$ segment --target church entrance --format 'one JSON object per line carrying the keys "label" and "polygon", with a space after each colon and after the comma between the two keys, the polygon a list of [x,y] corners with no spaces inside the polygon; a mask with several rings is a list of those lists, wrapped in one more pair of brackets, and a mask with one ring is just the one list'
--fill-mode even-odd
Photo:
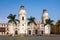
{"label": "church entrance", "polygon": [[43,31],[41,31],[41,34],[43,34]]}
{"label": "church entrance", "polygon": [[16,29],[15,34],[16,36],[18,33]]}
{"label": "church entrance", "polygon": [[29,29],[28,34],[31,35],[31,30],[30,31]]}
{"label": "church entrance", "polygon": [[35,34],[38,34],[38,30],[35,30]]}

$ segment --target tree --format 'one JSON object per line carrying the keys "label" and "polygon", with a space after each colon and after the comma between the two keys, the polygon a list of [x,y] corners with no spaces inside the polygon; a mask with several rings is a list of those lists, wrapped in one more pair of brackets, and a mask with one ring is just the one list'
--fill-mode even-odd
{"label": "tree", "polygon": [[58,26],[60,26],[60,20],[58,20],[57,23]]}
{"label": "tree", "polygon": [[[28,17],[29,22],[28,20],[28,25],[32,28],[33,28],[33,24],[36,25],[37,25],[35,22],[35,18],[31,16],[30,17],[29,19]],[[31,35],[31,30],[29,32]],[[32,31],[33,33],[33,30]]]}
{"label": "tree", "polygon": [[9,19],[8,23],[12,23],[16,25],[17,25],[17,20],[19,23],[19,20],[14,18],[16,18],[16,15],[10,14],[9,15],[7,18]]}
{"label": "tree", "polygon": [[[15,26],[17,26],[17,22],[19,22],[19,20],[14,18],[16,18],[16,15],[10,14],[9,15],[7,18],[9,19],[8,23],[12,24],[13,28]],[[14,35],[15,34],[11,35],[14,36]]]}
{"label": "tree", "polygon": [[36,25],[35,20],[35,18],[31,16],[29,16],[31,17],[27,19],[29,20],[28,25],[30,25],[32,23]]}
{"label": "tree", "polygon": [[46,20],[46,24],[44,25],[50,24],[48,25],[53,25],[52,21],[53,23],[54,21],[50,19],[46,19],[45,22]]}

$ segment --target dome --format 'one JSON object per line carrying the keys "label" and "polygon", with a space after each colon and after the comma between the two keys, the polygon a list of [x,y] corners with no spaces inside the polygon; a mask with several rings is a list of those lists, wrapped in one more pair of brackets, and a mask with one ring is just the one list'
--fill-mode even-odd
{"label": "dome", "polygon": [[20,8],[23,9],[24,9],[24,5],[21,5]]}
{"label": "dome", "polygon": [[43,9],[43,13],[47,11],[46,9]]}

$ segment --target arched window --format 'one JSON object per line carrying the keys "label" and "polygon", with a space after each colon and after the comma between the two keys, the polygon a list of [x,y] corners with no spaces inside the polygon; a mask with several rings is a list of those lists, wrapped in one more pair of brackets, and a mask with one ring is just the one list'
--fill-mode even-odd
{"label": "arched window", "polygon": [[22,20],[24,20],[24,17],[22,17]]}

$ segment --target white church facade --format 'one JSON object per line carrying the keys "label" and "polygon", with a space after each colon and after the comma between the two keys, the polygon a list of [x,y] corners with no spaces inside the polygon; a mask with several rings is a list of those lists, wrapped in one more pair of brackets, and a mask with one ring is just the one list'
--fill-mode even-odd
{"label": "white church facade", "polygon": [[[40,22],[36,20],[36,24],[38,25],[34,25],[34,23],[32,27],[30,26],[28,26],[27,17],[26,18],[27,14],[27,13],[23,5],[21,7],[20,5],[19,15],[18,13],[18,18],[20,22],[21,23],[17,23],[17,25],[12,24],[10,23],[11,24],[5,23],[0,23],[0,35],[30,35],[43,34],[50,34],[50,30],[51,30],[49,25],[44,26],[45,22],[46,19],[50,19],[49,18],[47,10],[44,9],[43,11],[42,18],[42,22]],[[15,26],[12,26],[13,25]]]}

